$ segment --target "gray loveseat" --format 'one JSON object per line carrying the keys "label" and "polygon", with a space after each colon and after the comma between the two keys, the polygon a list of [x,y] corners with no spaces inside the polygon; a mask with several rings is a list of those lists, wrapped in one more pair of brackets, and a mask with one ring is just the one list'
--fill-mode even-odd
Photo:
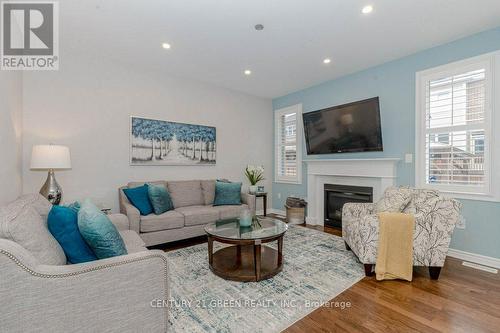
{"label": "gray loveseat", "polygon": [[[255,196],[247,193],[241,193],[242,205],[213,206],[215,195],[215,180],[187,180],[185,181],[169,181],[131,182],[126,186],[119,189],[120,212],[128,216],[130,223],[130,229],[138,233],[147,245],[149,246],[205,235],[204,226],[217,220],[238,217],[242,209],[247,208],[255,215]],[[172,198],[174,209],[160,215],[151,214],[146,216],[141,216],[138,209],[133,206],[124,193],[123,189],[141,186],[147,183],[166,186]]]}
{"label": "gray loveseat", "polygon": [[136,233],[130,230],[127,218],[121,214],[114,214],[109,216],[121,234],[129,254],[122,256],[67,266],[65,254],[59,244],[48,231],[46,219],[51,206],[47,200],[36,193],[23,196],[6,206],[0,208],[0,332],[167,332],[167,309],[153,306],[155,300],[168,300],[167,275],[167,259],[163,251],[149,251],[144,247],[144,243]]}

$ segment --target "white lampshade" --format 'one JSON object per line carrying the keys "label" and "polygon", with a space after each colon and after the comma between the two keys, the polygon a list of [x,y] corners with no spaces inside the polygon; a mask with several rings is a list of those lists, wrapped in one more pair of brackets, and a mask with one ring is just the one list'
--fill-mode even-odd
{"label": "white lampshade", "polygon": [[32,150],[31,165],[31,169],[45,170],[50,169],[71,169],[71,162],[69,148],[65,146],[57,145],[35,145]]}

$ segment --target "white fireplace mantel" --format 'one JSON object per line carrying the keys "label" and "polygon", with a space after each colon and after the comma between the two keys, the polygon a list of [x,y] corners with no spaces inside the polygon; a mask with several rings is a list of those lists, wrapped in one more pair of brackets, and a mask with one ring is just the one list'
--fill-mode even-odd
{"label": "white fireplace mantel", "polygon": [[307,165],[307,186],[308,214],[306,221],[309,224],[324,225],[324,184],[330,184],[373,187],[373,201],[379,200],[385,188],[394,185],[397,175],[397,165],[401,160],[397,158],[378,158],[374,159],[326,159],[304,160]]}

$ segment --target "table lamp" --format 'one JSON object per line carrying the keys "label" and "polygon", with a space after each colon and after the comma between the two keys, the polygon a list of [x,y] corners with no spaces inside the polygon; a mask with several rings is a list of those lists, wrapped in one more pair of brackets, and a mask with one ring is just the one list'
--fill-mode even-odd
{"label": "table lamp", "polygon": [[34,145],[32,151],[30,170],[48,170],[48,176],[46,181],[40,190],[40,194],[47,198],[53,205],[57,205],[61,202],[62,194],[62,189],[55,179],[54,170],[64,170],[71,169],[71,164],[69,148],[65,146],[50,144],[52,145]]}

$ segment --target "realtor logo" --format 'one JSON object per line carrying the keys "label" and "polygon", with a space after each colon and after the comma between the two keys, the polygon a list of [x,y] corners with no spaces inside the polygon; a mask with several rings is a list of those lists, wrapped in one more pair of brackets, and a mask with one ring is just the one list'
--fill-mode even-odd
{"label": "realtor logo", "polygon": [[53,2],[1,1],[1,70],[57,70],[59,62],[58,53],[58,2]]}

